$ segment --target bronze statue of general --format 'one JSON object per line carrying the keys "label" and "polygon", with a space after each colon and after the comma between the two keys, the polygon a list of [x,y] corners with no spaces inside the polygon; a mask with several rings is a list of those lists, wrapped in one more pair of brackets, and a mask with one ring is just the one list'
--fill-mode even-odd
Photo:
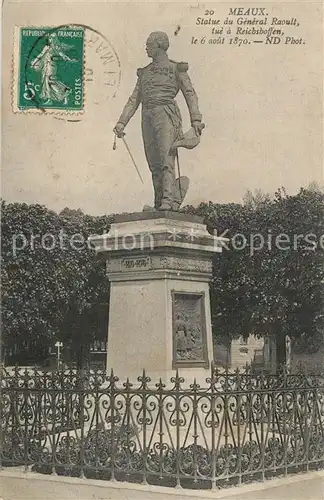
{"label": "bronze statue of general", "polygon": [[204,127],[202,123],[202,116],[199,110],[197,96],[187,73],[188,64],[184,62],[174,62],[169,59],[167,53],[169,46],[168,36],[162,32],[154,32],[149,35],[146,44],[147,55],[154,60],[148,66],[137,70],[138,79],[135,88],[126,105],[114,129],[115,134],[119,137],[124,137],[124,128],[136,111],[140,103],[142,103],[142,131],[145,153],[152,176],[154,191],[154,209],[159,210],[176,210],[180,203],[175,203],[175,159],[177,152],[175,145],[188,147],[181,141],[185,141],[182,129],[182,122],[180,112],[175,98],[179,90],[183,92],[189,111],[192,131],[197,138],[195,145],[199,142],[199,137]]}

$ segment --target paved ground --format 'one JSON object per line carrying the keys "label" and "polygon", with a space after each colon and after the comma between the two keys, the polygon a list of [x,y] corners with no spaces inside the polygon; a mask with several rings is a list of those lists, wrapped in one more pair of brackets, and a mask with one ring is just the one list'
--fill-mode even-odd
{"label": "paved ground", "polygon": [[243,489],[235,488],[235,495],[225,496],[226,500],[292,500],[324,500],[324,473],[316,474],[311,473],[288,478],[271,481],[262,485],[263,489],[248,489],[243,492]]}
{"label": "paved ground", "polygon": [[102,481],[81,480],[76,478],[46,476],[32,473],[27,474],[16,470],[1,470],[0,475],[0,500],[156,500],[266,500],[324,500],[324,471],[313,472],[292,476],[286,478],[270,480],[266,482],[246,485],[225,490],[211,491],[199,491],[153,487],[126,483],[113,483]]}

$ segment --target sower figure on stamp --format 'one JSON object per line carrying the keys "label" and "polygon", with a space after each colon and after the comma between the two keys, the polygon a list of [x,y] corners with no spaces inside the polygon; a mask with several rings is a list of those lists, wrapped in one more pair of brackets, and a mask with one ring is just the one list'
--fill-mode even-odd
{"label": "sower figure on stamp", "polygon": [[[169,45],[168,36],[162,32],[154,32],[149,35],[146,44],[147,55],[154,60],[148,66],[137,70],[138,79],[135,88],[126,105],[114,129],[115,134],[119,137],[124,137],[124,128],[136,111],[140,103],[142,103],[142,131],[145,153],[152,176],[154,191],[154,210],[177,210],[182,201],[177,194],[177,185],[175,181],[175,160],[177,153],[177,147],[181,146],[191,148],[199,143],[199,137],[204,127],[199,109],[197,96],[187,73],[188,63],[171,61],[168,57],[167,52]],[[192,130],[183,136],[181,115],[175,98],[180,89],[185,97],[189,112]]]}

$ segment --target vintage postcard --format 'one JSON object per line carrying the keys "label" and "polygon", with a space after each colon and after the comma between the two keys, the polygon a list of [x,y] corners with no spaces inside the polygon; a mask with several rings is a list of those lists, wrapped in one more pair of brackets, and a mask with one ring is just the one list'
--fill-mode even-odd
{"label": "vintage postcard", "polygon": [[323,1],[207,1],[3,0],[2,161],[2,317],[0,363],[0,500],[87,498],[165,498],[180,487],[194,499],[210,498],[209,490],[232,489],[231,498],[319,498],[323,495],[324,431],[324,288],[323,78],[324,74]]}

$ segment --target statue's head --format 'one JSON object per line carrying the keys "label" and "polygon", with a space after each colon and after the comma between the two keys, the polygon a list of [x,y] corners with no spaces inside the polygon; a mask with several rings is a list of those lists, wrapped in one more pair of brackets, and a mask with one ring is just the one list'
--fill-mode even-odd
{"label": "statue's head", "polygon": [[168,50],[169,46],[169,39],[166,33],[157,31],[159,32],[154,32],[150,34],[147,40],[146,45],[146,51],[148,56],[150,57],[154,57],[158,52],[162,51],[166,52]]}

